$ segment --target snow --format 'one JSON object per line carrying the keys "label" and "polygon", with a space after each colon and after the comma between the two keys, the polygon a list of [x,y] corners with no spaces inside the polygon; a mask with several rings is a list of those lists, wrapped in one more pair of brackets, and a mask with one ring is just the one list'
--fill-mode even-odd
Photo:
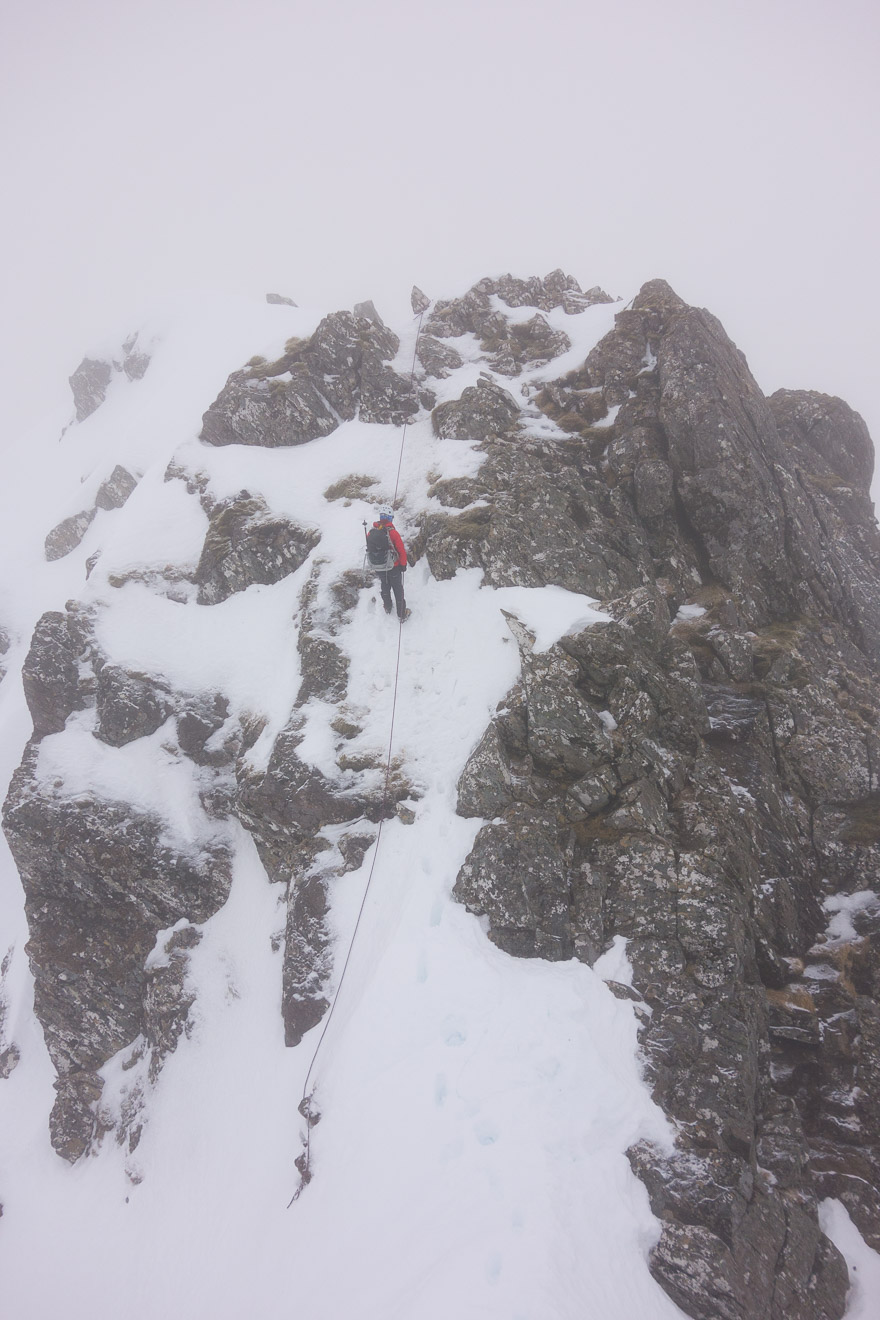
{"label": "snow", "polygon": [[699,618],[707,612],[705,608],[695,604],[683,604],[679,608],[673,621],[675,623],[689,620]]}
{"label": "snow", "polygon": [[[61,1311],[73,1320],[286,1318],[300,1310],[312,1320],[446,1320],[449,1315],[537,1320],[669,1320],[682,1314],[650,1276],[646,1257],[660,1230],[624,1152],[640,1138],[668,1148],[672,1134],[642,1080],[633,1005],[615,998],[604,982],[633,980],[624,940],[618,938],[595,966],[512,959],[488,942],[481,923],[451,898],[452,885],[482,822],[455,816],[456,784],[468,755],[521,670],[505,611],[523,622],[541,653],[567,634],[603,620],[591,597],[554,588],[490,588],[475,569],[437,582],[422,559],[404,578],[412,616],[400,633],[369,584],[336,638],[351,663],[344,715],[362,729],[345,751],[385,758],[397,682],[393,751],[413,786],[414,823],[386,822],[351,963],[312,1078],[321,1121],[312,1133],[312,1182],[289,1211],[303,1126],[297,1108],[321,1028],[286,1050],[280,1011],[284,893],[268,882],[251,838],[235,824],[232,892],[192,953],[193,1027],[153,1081],[134,1041],[105,1065],[103,1107],[115,1115],[139,1087],[146,1121],[141,1142],[129,1154],[108,1135],[99,1153],[70,1168],[51,1151],[47,1129],[54,1075],[33,1010],[21,887],[4,841],[0,843],[0,924],[15,948],[7,981],[8,1032],[21,1048],[21,1063],[0,1088],[3,1297],[15,1320],[39,1320]],[[348,422],[323,440],[286,450],[203,446],[197,439],[201,416],[231,372],[257,352],[269,358],[317,324],[318,312],[205,299],[165,309],[140,333],[156,350],[142,381],[117,381],[105,405],[60,440],[54,424],[34,433],[2,498],[0,544],[17,567],[0,592],[0,622],[11,628],[10,672],[0,685],[0,779],[8,780],[31,730],[18,672],[38,614],[76,596],[95,609],[97,641],[106,658],[194,695],[225,693],[232,717],[247,711],[268,721],[250,758],[263,764],[292,709],[300,679],[297,633],[302,585],[317,570],[317,609],[331,608],[330,582],[362,562],[362,522],[399,487],[397,525],[407,540],[435,480],[475,473],[483,456],[467,441],[439,441],[424,415],[408,428],[401,464],[401,430]],[[214,836],[198,800],[199,770],[174,752],[169,727],[117,749],[94,739],[90,711],[41,743],[38,772],[60,792],[124,800],[159,816],[175,842],[196,848]],[[168,578],[196,564],[207,523],[198,497],[164,476],[172,457],[179,468],[203,475],[214,499],[249,490],[278,514],[320,531],[321,543],[301,570],[271,587],[256,585],[213,607],[167,597]],[[81,546],[60,562],[45,564],[41,540],[59,518],[86,506],[117,461],[143,478],[123,510],[99,513]],[[530,385],[580,365],[619,309],[600,305],[574,316],[547,314],[574,341],[571,354],[523,377]],[[330,881],[338,979],[375,856],[370,848],[361,868]],[[337,706],[314,700],[305,707],[301,755],[335,776]],[[326,500],[324,491],[352,473],[375,478],[367,498]],[[453,398],[479,374],[478,345],[454,341],[472,360],[441,386]],[[401,329],[400,361],[411,362],[416,321]],[[102,553],[87,581],[85,559],[98,548]],[[164,959],[162,931],[149,960]]]}
{"label": "snow", "polygon": [[857,932],[853,923],[854,916],[877,905],[880,900],[874,890],[865,889],[852,894],[840,893],[826,898],[822,904],[823,908],[830,916],[826,937],[829,943],[845,942],[857,939]]}
{"label": "snow", "polygon": [[839,1249],[847,1262],[851,1283],[845,1320],[876,1320],[880,1290],[880,1255],[867,1246],[842,1202],[828,1197],[819,1205],[819,1221],[821,1227]]}

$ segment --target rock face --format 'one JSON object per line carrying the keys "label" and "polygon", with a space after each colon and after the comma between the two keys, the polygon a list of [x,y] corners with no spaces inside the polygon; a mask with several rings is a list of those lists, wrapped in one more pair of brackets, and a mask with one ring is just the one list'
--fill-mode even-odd
{"label": "rock face", "polygon": [[418,401],[408,379],[399,375],[388,365],[400,346],[396,335],[383,326],[373,308],[373,316],[339,312],[324,318],[309,341],[290,341],[285,355],[273,364],[259,362],[231,376],[220,395],[204,415],[201,439],[212,445],[243,444],[275,447],[301,444],[331,433],[341,422],[358,416],[362,421],[400,425],[418,411]]}
{"label": "rock face", "polygon": [[26,887],[26,908],[30,933],[28,952],[35,979],[35,1007],[58,1078],[50,1128],[54,1148],[65,1158],[75,1160],[87,1150],[95,1132],[95,1107],[103,1086],[96,1070],[143,1031],[146,986],[144,964],[159,931],[183,918],[202,922],[220,907],[228,895],[230,876],[225,850],[219,845],[190,854],[166,842],[162,822],[125,806],[82,795],[66,800],[40,781],[34,748],[14,776],[4,814],[4,830]]}
{"label": "rock face", "polygon": [[[817,1227],[817,1198],[838,1195],[873,1245],[880,1237],[880,1089],[877,1071],[880,899],[870,888],[880,851],[877,737],[880,593],[880,539],[868,495],[872,450],[861,420],[838,399],[786,391],[766,401],[716,319],[649,283],[579,370],[545,388],[537,402],[574,438],[569,442],[513,441],[507,415],[482,434],[487,457],[476,478],[441,484],[433,492],[454,511],[425,519],[421,548],[438,577],[477,563],[496,584],[551,583],[599,595],[614,620],[571,635],[541,655],[521,624],[512,619],[523,675],[474,750],[459,783],[459,812],[485,819],[455,885],[457,898],[488,920],[490,939],[515,956],[593,960],[619,935],[627,940],[649,1080],[678,1133],[672,1157],[641,1146],[629,1153],[664,1227],[651,1261],[656,1277],[686,1313],[707,1320],[842,1316],[848,1282],[843,1260]],[[428,328],[439,337],[479,331],[491,290],[478,286],[456,304],[437,304]],[[852,928],[829,926],[830,913],[856,911]],[[438,430],[470,401],[436,410]],[[498,296],[527,297],[524,288],[495,286]],[[540,556],[521,510],[540,528]],[[595,420],[616,406],[613,425],[596,428]]]}
{"label": "rock face", "polygon": [[263,501],[243,492],[237,498],[214,507],[195,578],[199,588],[198,599],[201,604],[215,604],[255,583],[273,584],[300,567],[319,540],[319,534],[272,515]]}
{"label": "rock face", "polygon": [[138,336],[136,332],[123,343],[119,360],[114,359],[108,360],[85,357],[69,379],[74,398],[77,422],[82,422],[88,417],[103,403],[115,372],[124,374],[129,380],[142,379],[151,361],[149,354],[137,348]]}
{"label": "rock face", "polygon": [[78,547],[93,521],[99,508],[109,512],[123,506],[137,485],[137,479],[122,466],[117,464],[110,475],[100,485],[92,507],[65,519],[49,532],[45,540],[45,557],[49,562],[62,558]]}

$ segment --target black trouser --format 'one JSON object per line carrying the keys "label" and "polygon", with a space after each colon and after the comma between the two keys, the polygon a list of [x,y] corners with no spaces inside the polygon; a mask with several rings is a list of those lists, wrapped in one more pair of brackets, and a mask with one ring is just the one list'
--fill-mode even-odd
{"label": "black trouser", "polygon": [[403,567],[398,565],[391,569],[379,572],[378,576],[383,603],[387,611],[391,609],[391,592],[393,591],[396,604],[398,617],[402,619],[406,610],[403,587]]}

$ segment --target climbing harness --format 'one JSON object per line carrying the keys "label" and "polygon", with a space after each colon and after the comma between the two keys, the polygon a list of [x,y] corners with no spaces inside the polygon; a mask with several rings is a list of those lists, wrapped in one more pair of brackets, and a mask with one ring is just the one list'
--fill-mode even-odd
{"label": "climbing harness", "polygon": [[[297,1110],[307,1122],[303,1150],[294,1162],[300,1174],[300,1182],[288,1204],[287,1209],[297,1200],[312,1178],[310,1159],[311,1155],[311,1130],[320,1121],[320,1113],[314,1106],[315,1087],[309,1093],[309,1085],[318,1055],[326,1035],[336,1007],[352,954],[376,866],[388,802],[392,763],[393,740],[397,701],[400,664],[402,627],[404,619],[400,617],[399,622],[388,746],[381,808],[372,861],[351,939],[336,989],[304,1081],[302,1097]],[[403,429],[394,495],[395,501],[398,492],[407,428],[405,421]],[[416,356],[424,311],[419,317],[411,370],[411,386],[414,380]]]}

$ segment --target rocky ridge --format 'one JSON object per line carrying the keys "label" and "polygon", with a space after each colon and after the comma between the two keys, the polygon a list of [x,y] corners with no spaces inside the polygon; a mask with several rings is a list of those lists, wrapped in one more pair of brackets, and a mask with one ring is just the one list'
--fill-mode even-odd
{"label": "rocky ridge", "polygon": [[[554,379],[551,365],[572,339],[546,319],[611,300],[556,271],[543,280],[485,279],[461,298],[426,306],[414,385],[392,367],[399,340],[373,316],[335,312],[273,364],[255,360],[232,376],[203,419],[202,444],[287,447],[329,436],[345,419],[397,425],[428,409],[437,438],[479,443],[484,459],[475,474],[434,481],[411,548],[439,580],[476,567],[491,586],[557,586],[601,598],[610,621],[567,635],[546,652],[512,615],[522,674],[470,756],[458,785],[458,812],[484,821],[456,882],[455,897],[486,920],[490,939],[514,957],[594,960],[624,940],[632,984],[612,986],[638,1013],[648,1081],[677,1133],[672,1156],[641,1145],[629,1153],[663,1228],[650,1267],[685,1313],[710,1320],[842,1317],[847,1267],[818,1225],[818,1198],[839,1196],[870,1243],[880,1243],[880,1016],[878,984],[880,541],[868,493],[874,455],[862,421],[840,399],[784,390],[766,400],[715,317],[686,305],[660,280],[648,284],[579,367]],[[282,1009],[287,1043],[295,1046],[324,1013],[334,950],[327,922],[329,886],[362,860],[382,816],[417,800],[418,788],[397,765],[387,792],[380,758],[346,750],[359,732],[341,635],[358,599],[358,576],[324,582],[319,534],[276,515],[247,490],[218,503],[194,467],[168,470],[201,500],[210,522],[198,568],[152,586],[205,609],[312,564],[297,609],[302,679],[288,722],[261,763],[251,756],[262,725],[220,692],[179,693],[155,674],[122,667],[102,654],[96,614],[75,601],[39,620],[23,675],[35,732],[8,794],[3,824],[25,886],[37,1010],[58,1075],[50,1138],[61,1156],[75,1161],[110,1132],[135,1150],[147,1092],[189,1021],[188,956],[228,892],[231,830],[250,831],[270,879],[286,892]],[[70,793],[44,769],[42,742],[85,735],[116,749],[150,738],[193,778],[204,817],[199,840],[173,839],[160,816],[87,793]],[[299,757],[309,701],[338,706],[333,776]],[[126,1050],[133,1080],[121,1114],[102,1102],[102,1066]],[[439,404],[439,387],[476,352],[484,374]],[[544,379],[511,393],[513,379],[538,366]]]}

